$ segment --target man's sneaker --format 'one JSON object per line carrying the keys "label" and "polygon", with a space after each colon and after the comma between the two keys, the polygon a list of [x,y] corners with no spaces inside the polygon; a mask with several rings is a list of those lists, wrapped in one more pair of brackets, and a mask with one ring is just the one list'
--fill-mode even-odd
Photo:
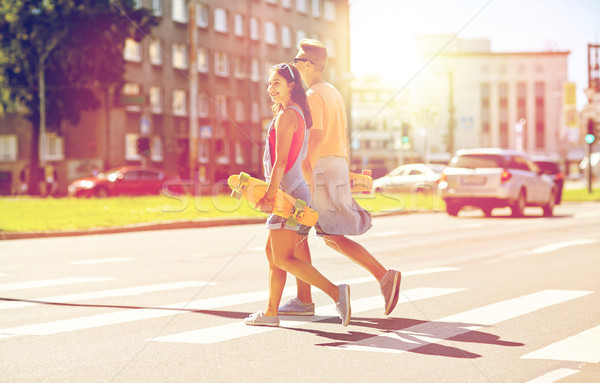
{"label": "man's sneaker", "polygon": [[336,303],[336,309],[338,312],[342,321],[342,325],[346,327],[349,324],[351,316],[350,295],[350,289],[348,285],[344,284],[338,286],[339,292],[339,299]]}
{"label": "man's sneaker", "polygon": [[285,304],[278,308],[279,315],[287,315],[310,316],[315,315],[315,307],[314,303],[310,303],[306,304],[301,301],[301,300],[297,298],[293,298]]}
{"label": "man's sneaker", "polygon": [[266,316],[260,311],[255,313],[244,319],[244,324],[254,326],[265,326],[278,327],[280,323],[279,316]]}
{"label": "man's sneaker", "polygon": [[381,292],[384,298],[385,304],[384,311],[385,309],[385,315],[389,315],[394,309],[398,301],[399,295],[399,291],[401,280],[401,272],[393,270],[388,270],[380,282],[380,286]]}

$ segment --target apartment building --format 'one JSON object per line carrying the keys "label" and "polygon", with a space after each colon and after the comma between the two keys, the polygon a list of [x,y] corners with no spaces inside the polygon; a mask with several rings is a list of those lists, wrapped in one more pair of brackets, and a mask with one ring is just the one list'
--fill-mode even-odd
{"label": "apartment building", "polygon": [[[89,174],[92,168],[105,169],[123,165],[144,165],[162,168],[185,179],[197,179],[210,186],[230,174],[242,171],[260,175],[265,125],[273,117],[266,91],[267,69],[278,62],[290,62],[296,53],[299,41],[304,38],[317,38],[326,44],[330,57],[326,76],[329,81],[343,89],[349,68],[349,6],[346,0],[137,0],[137,6],[151,9],[161,22],[149,35],[138,41],[130,39],[125,42],[124,58],[127,62],[124,86],[120,89],[113,88],[97,89],[101,106],[93,112],[85,113],[77,126],[62,125],[62,135],[51,140],[53,147],[45,153],[53,153],[47,160],[53,160],[59,170],[60,189],[65,191],[68,181]],[[9,142],[3,137],[10,135],[10,157],[0,155],[0,170],[11,171],[15,180],[28,157],[27,136],[9,127],[0,129],[0,143]],[[149,156],[140,156],[136,147],[139,137],[148,138]]]}

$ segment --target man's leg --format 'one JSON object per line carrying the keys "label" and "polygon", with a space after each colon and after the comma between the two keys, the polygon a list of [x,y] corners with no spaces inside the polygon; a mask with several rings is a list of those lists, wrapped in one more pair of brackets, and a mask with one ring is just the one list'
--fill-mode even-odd
{"label": "man's leg", "polygon": [[331,248],[343,254],[367,270],[379,281],[381,281],[387,271],[385,267],[379,263],[375,257],[362,246],[356,242],[342,235],[326,235],[324,238],[327,245]]}

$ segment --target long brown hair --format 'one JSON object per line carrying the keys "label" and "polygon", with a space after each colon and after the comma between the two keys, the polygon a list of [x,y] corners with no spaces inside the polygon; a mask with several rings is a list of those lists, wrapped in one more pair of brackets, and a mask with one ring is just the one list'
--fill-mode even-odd
{"label": "long brown hair", "polygon": [[[308,104],[307,99],[302,83],[299,71],[292,65],[285,63],[275,65],[271,68],[269,74],[276,70],[279,75],[285,79],[288,84],[294,83],[291,93],[291,99],[301,107],[304,117],[306,129],[310,129],[312,126],[312,118]],[[273,111],[275,115],[281,110],[281,105],[277,103],[272,106]]]}

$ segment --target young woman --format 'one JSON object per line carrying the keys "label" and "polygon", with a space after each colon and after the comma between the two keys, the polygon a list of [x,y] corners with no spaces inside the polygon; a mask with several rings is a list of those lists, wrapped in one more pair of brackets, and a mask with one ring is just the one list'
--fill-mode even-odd
{"label": "young woman", "polygon": [[[299,73],[296,68],[283,62],[270,68],[267,92],[273,103],[274,118],[269,126],[263,161],[266,180],[269,184],[266,194],[256,206],[265,212],[272,213],[275,193],[280,188],[295,198],[310,203],[310,191],[303,177],[301,166],[307,152],[309,130],[312,124],[310,113]],[[351,314],[349,285],[336,286],[323,276],[310,264],[295,257],[294,249],[306,237],[298,233],[300,226],[292,228],[286,226],[284,219],[271,213],[266,221],[269,232],[266,248],[266,252],[269,265],[269,300],[266,310],[254,313],[243,321],[248,325],[279,326],[278,309],[286,279],[286,271],[298,278],[322,290],[334,300],[343,325],[348,326]]]}

